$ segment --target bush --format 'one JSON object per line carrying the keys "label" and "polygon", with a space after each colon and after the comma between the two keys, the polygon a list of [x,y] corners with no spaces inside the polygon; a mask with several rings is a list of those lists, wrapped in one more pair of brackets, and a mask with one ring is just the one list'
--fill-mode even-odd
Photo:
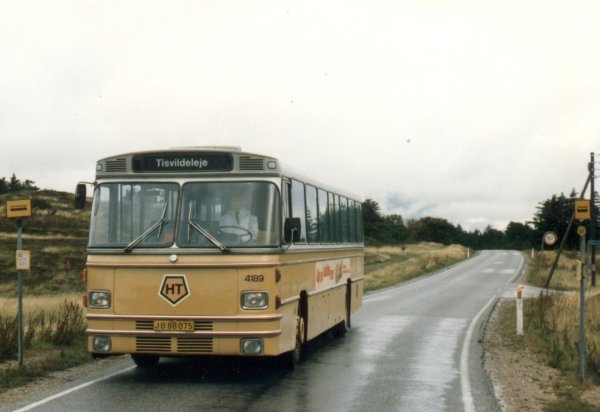
{"label": "bush", "polygon": [[11,359],[14,359],[18,348],[18,337],[17,324],[18,322],[17,317],[8,317],[0,315],[0,361]]}
{"label": "bush", "polygon": [[[529,310],[533,311],[531,318],[531,328],[548,343],[548,353],[550,366],[566,371],[572,371],[577,370],[579,357],[579,299],[577,295],[565,295],[541,293]],[[600,377],[600,295],[588,297],[586,307],[586,366],[590,374]]]}
{"label": "bush", "polygon": [[65,300],[58,310],[56,328],[52,337],[52,343],[59,345],[70,345],[78,337],[82,334],[85,328],[83,309],[75,302]]}

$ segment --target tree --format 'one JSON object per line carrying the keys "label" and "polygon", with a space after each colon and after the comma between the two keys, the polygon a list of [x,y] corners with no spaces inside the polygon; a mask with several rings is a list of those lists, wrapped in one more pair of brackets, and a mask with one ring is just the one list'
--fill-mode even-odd
{"label": "tree", "polygon": [[415,241],[425,241],[442,243],[447,245],[458,241],[458,232],[456,228],[444,218],[425,217],[418,220],[409,222],[408,225],[408,235],[410,240]]}
{"label": "tree", "polygon": [[530,227],[526,224],[511,221],[507,226],[505,233],[507,242],[507,246],[512,249],[520,250],[536,246],[535,237],[535,231]]}
{"label": "tree", "polygon": [[9,190],[9,192],[16,192],[20,190],[21,188],[21,184],[20,180],[16,177],[15,173],[13,173],[8,184]]}
{"label": "tree", "polygon": [[380,235],[382,236],[384,241],[392,243],[401,243],[407,239],[407,229],[403,222],[402,216],[397,214],[393,214],[384,217],[382,227],[383,231]]}
{"label": "tree", "polygon": [[35,182],[31,180],[27,179],[23,182],[17,178],[14,172],[7,183],[6,178],[0,178],[0,194],[10,192],[15,193],[24,190],[33,191],[37,191],[40,189],[35,186]]}
{"label": "tree", "polygon": [[380,213],[380,205],[375,201],[371,199],[366,199],[362,204],[362,208],[364,231],[365,236],[373,238],[380,229],[383,222],[383,218]]}
{"label": "tree", "polygon": [[5,178],[3,177],[4,178],[0,178],[0,194],[8,193],[9,189],[8,183],[7,183]]}
{"label": "tree", "polygon": [[[539,203],[538,210],[535,215],[533,222],[536,229],[535,237],[541,239],[542,234],[547,231],[552,231],[556,232],[560,239],[566,235],[566,230],[574,211],[574,203],[577,197],[577,193],[573,190],[568,199],[562,192],[559,196],[555,195]],[[579,243],[577,234],[572,230],[566,241],[566,247],[572,249],[576,249]]]}
{"label": "tree", "polygon": [[499,230],[495,229],[488,225],[481,236],[481,243],[485,249],[502,249],[506,248],[506,237],[505,233]]}
{"label": "tree", "polygon": [[36,191],[40,189],[34,184],[34,183],[32,180],[26,179],[24,183],[22,185],[22,189],[25,190],[29,190]]}

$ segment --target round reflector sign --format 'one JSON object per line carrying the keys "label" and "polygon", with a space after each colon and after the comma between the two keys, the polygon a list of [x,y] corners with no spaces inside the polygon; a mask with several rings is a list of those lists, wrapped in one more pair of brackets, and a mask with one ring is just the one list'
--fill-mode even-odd
{"label": "round reflector sign", "polygon": [[552,246],[553,245],[557,242],[558,238],[556,233],[550,231],[545,233],[544,232],[543,239],[544,243],[548,246]]}

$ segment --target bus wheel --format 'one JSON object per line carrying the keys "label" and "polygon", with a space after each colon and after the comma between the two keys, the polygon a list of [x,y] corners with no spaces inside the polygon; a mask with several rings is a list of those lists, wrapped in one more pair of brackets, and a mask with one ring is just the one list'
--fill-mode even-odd
{"label": "bus wheel", "polygon": [[137,367],[144,369],[150,369],[156,367],[159,361],[159,356],[155,355],[149,355],[131,354],[132,359]]}
{"label": "bus wheel", "polygon": [[345,319],[340,322],[334,326],[333,331],[335,337],[341,337],[345,335],[351,326],[351,285],[348,283],[346,295],[345,310]]}
{"label": "bus wheel", "polygon": [[295,346],[293,350],[282,355],[282,359],[283,365],[285,369],[294,370],[300,364],[302,357],[303,348],[303,344],[302,340],[304,335],[304,320],[302,317],[298,317],[295,344]]}
{"label": "bus wheel", "polygon": [[334,326],[333,331],[333,335],[336,337],[344,337],[347,332],[346,320],[343,321]]}

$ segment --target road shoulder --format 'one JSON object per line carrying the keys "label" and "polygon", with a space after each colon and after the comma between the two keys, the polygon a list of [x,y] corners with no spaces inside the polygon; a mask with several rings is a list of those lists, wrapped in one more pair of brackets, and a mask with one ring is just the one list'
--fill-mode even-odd
{"label": "road shoulder", "polygon": [[46,393],[50,393],[65,386],[82,379],[89,379],[94,376],[107,370],[128,366],[133,364],[129,356],[116,356],[103,359],[94,360],[94,361],[61,371],[52,372],[43,378],[37,379],[23,386],[10,389],[0,393],[0,400],[1,410],[8,410],[25,400],[35,399]]}
{"label": "road shoulder", "polygon": [[559,370],[540,364],[533,353],[512,344],[503,331],[500,321],[502,311],[508,310],[507,299],[501,299],[494,309],[485,328],[484,341],[484,363],[485,369],[493,381],[495,395],[503,411],[516,411],[520,410],[535,411],[542,411],[544,405],[557,399],[553,388],[556,382],[561,379]]}

